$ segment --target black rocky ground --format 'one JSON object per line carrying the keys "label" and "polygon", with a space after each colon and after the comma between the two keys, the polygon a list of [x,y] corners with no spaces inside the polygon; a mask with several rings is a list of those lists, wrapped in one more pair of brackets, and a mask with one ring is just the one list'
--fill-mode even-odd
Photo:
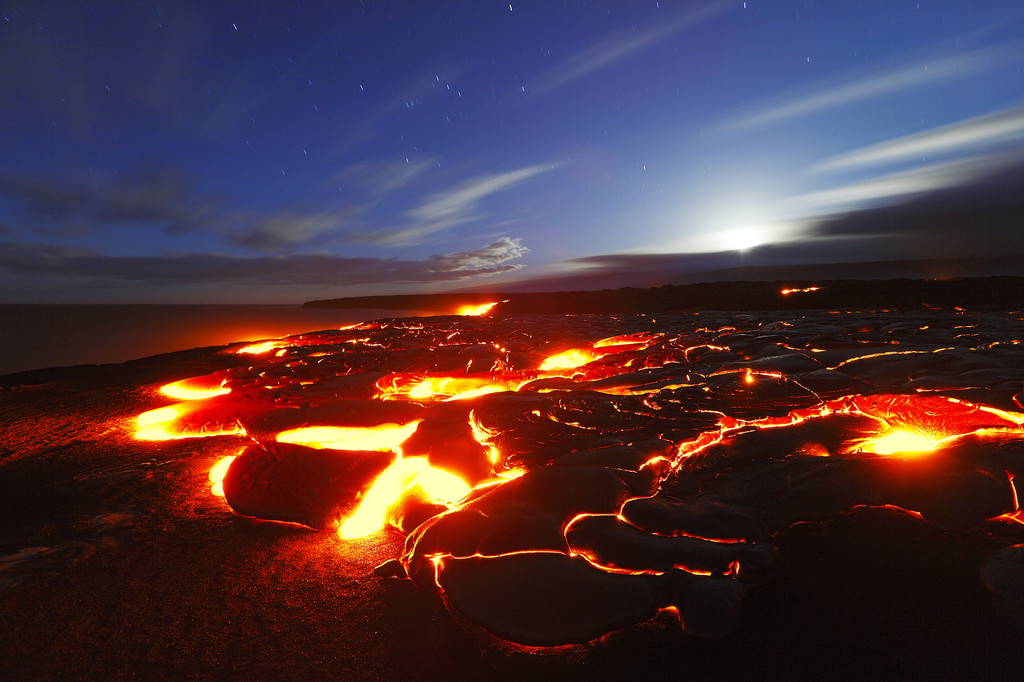
{"label": "black rocky ground", "polygon": [[[45,371],[6,378],[0,398],[0,490],[5,520],[0,538],[0,669],[20,677],[218,676],[387,678],[668,677],[1018,678],[1024,662],[1020,557],[1024,526],[1004,516],[1016,507],[1010,475],[1024,466],[1012,415],[1024,411],[1024,313],[1007,310],[916,309],[909,311],[724,312],[416,319],[294,337],[281,355],[240,356],[234,347],[190,351],[108,367]],[[252,409],[231,408],[253,435],[283,409],[317,413],[336,400],[371,402],[381,379],[392,373],[530,374],[547,355],[628,333],[646,341],[593,362],[577,375],[538,378],[520,390],[450,403],[418,402],[405,408],[462,429],[469,411],[501,455],[493,468],[523,468],[530,472],[504,489],[453,509],[402,535],[390,530],[350,543],[329,532],[235,516],[205,481],[211,464],[247,442],[239,436],[148,442],[132,438],[137,413],[172,402],[154,391],[162,383],[221,371],[242,395],[247,387],[276,396]],[[760,429],[755,425],[851,397],[888,396],[880,414],[894,418],[922,406],[916,422],[942,426],[944,409],[968,403],[1002,410],[982,414],[1000,433],[957,443],[934,465],[898,470],[871,457],[842,457],[843,443],[865,435],[862,413],[818,416],[792,428]],[[422,570],[437,553],[446,555],[439,600]],[[467,442],[462,461],[470,477],[487,478],[472,459],[482,453]],[[495,529],[459,519],[498,518],[497,529],[530,528],[494,539]],[[391,570],[414,580],[380,579],[372,569],[398,557]],[[424,435],[424,455],[452,458]],[[572,646],[528,651],[515,645],[576,643]],[[653,454],[665,454],[670,466],[642,466]],[[682,563],[712,576],[696,580],[677,567]],[[596,569],[579,556],[641,576]],[[683,535],[743,541],[708,545]],[[685,632],[668,605],[678,608],[692,633]],[[544,554],[505,554],[542,547]]]}

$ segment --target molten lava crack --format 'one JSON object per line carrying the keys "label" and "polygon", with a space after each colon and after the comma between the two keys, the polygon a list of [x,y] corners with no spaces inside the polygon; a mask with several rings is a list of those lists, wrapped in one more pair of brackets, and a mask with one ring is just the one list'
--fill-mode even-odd
{"label": "molten lava crack", "polygon": [[[169,383],[159,391],[180,402],[138,415],[135,437],[144,440],[217,436],[247,440],[236,456],[219,461],[209,478],[236,514],[339,531],[344,543],[388,529],[406,534],[405,550],[379,573],[412,580],[466,622],[510,643],[546,647],[584,642],[668,612],[678,613],[684,629],[699,636],[722,637],[739,627],[741,598],[770,576],[778,537],[799,523],[827,522],[862,507],[912,511],[916,522],[954,531],[1022,518],[1014,477],[1024,473],[1024,415],[1019,410],[1023,372],[1006,370],[1005,353],[1022,353],[1015,344],[993,344],[932,323],[915,327],[917,348],[891,336],[905,326],[843,328],[838,316],[829,332],[805,333],[796,319],[761,328],[699,326],[696,316],[649,331],[569,341],[531,336],[534,326],[470,317],[372,323],[236,348],[254,364]],[[996,594],[1013,594],[1018,554],[1011,551],[986,569],[985,579]]]}

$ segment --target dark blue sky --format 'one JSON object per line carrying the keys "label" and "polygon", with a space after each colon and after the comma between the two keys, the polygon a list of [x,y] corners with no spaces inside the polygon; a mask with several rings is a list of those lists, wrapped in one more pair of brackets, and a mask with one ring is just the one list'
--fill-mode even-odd
{"label": "dark blue sky", "polygon": [[773,258],[820,262],[1024,253],[1024,227],[1012,220],[943,226],[919,220],[874,229],[842,215],[963,193],[995,179],[1020,179],[1024,145],[1024,6],[1017,2],[818,0],[539,2],[0,2],[0,302],[288,302],[348,295],[432,291],[651,264],[715,262],[719,253],[770,245]]}

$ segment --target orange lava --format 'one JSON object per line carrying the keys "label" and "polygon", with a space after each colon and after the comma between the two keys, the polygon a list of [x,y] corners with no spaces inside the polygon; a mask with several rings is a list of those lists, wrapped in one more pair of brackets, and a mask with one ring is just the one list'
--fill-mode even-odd
{"label": "orange lava", "polygon": [[895,454],[910,455],[919,455],[928,453],[934,450],[945,439],[932,437],[928,434],[917,431],[898,429],[886,434],[867,440],[859,446],[859,451],[881,455],[891,455]]}
{"label": "orange lava", "polygon": [[223,480],[236,456],[233,455],[224,457],[217,462],[210,470],[208,477],[211,484],[211,493],[220,497],[224,497]]}
{"label": "orange lava", "polygon": [[398,450],[400,444],[414,432],[420,421],[415,421],[404,424],[387,423],[369,427],[312,426],[288,430],[277,434],[276,438],[277,442],[298,444],[317,449],[372,451]]}
{"label": "orange lava", "polygon": [[248,345],[236,351],[239,354],[263,354],[281,346],[278,341],[266,341],[256,344]]}
{"label": "orange lava", "polygon": [[191,412],[189,403],[180,403],[175,405],[159,408],[142,413],[136,419],[136,430],[134,435],[136,439],[157,441],[229,435],[244,435],[246,430],[236,423],[232,425],[202,423],[197,427],[183,423]]}
{"label": "orange lava", "polygon": [[482,316],[491,311],[500,302],[491,302],[475,306],[470,305],[461,307],[458,310],[457,314],[461,316]]}
{"label": "orange lava", "polygon": [[341,523],[338,532],[342,539],[351,540],[361,538],[376,532],[384,527],[388,509],[400,500],[404,494],[414,489],[423,497],[440,504],[451,505],[467,495],[471,490],[468,484],[455,475],[430,466],[425,458],[413,457],[399,460],[380,475],[367,492],[356,512]]}
{"label": "orange lava", "polygon": [[[391,525],[415,540],[433,522],[446,543],[427,546],[415,561],[433,566],[436,584],[446,561],[534,553],[572,559],[567,576],[580,570],[650,577],[681,571],[697,578],[734,579],[770,560],[761,551],[761,519],[742,506],[744,496],[714,498],[710,478],[684,521],[664,532],[636,520],[668,512],[651,503],[631,516],[626,502],[662,502],[685,473],[714,472],[719,462],[768,460],[854,472],[880,491],[848,493],[855,502],[907,511],[927,522],[937,523],[936,504],[926,497],[918,512],[885,503],[893,500],[915,508],[923,494],[898,492],[922,482],[924,491],[934,486],[933,471],[949,460],[968,471],[975,443],[1024,438],[1024,414],[936,395],[922,395],[917,387],[847,382],[836,370],[879,358],[907,359],[944,350],[885,351],[875,344],[859,357],[835,353],[828,366],[802,357],[795,371],[734,343],[732,348],[715,342],[735,329],[706,330],[695,338],[643,332],[604,338],[539,357],[536,343],[517,356],[517,341],[475,337],[477,324],[463,324],[468,329],[445,329],[422,347],[383,333],[310,340],[306,355],[296,349],[301,340],[270,340],[234,351],[254,355],[278,350],[289,362],[264,362],[230,377],[227,371],[165,384],[159,392],[181,402],[139,414],[134,437],[150,441],[225,435],[252,436],[247,452],[296,465],[300,485],[275,472],[268,508],[292,494],[303,502],[323,496],[304,494],[311,479],[349,496],[317,518],[346,540],[363,538]],[[1012,471],[1007,472],[1014,497],[983,508],[984,517],[1023,522]],[[212,495],[224,496],[223,481],[236,457],[221,458],[209,471]],[[372,356],[366,345],[398,351],[364,372],[359,359]],[[801,506],[769,518],[784,526],[805,512]],[[822,389],[796,373],[832,372]],[[250,475],[242,459],[227,480],[232,497],[234,481]],[[614,534],[628,551],[612,554],[600,544]],[[498,303],[460,309],[460,315],[485,315]],[[417,568],[409,553],[400,560],[410,576]],[[428,326],[402,327],[416,341]],[[505,553],[492,549],[504,542],[521,543]],[[645,565],[637,557],[645,552],[658,559]],[[782,289],[783,296],[820,288]],[[471,401],[489,393],[520,393]],[[803,460],[799,457],[831,457],[843,461]],[[679,614],[675,606],[659,606],[660,612]],[[839,505],[850,505],[842,487]]]}
{"label": "orange lava", "polygon": [[215,383],[211,382],[209,377],[199,377],[191,379],[186,379],[160,386],[160,392],[170,397],[185,401],[209,398],[230,393],[232,389],[225,387],[226,379],[222,379]]}

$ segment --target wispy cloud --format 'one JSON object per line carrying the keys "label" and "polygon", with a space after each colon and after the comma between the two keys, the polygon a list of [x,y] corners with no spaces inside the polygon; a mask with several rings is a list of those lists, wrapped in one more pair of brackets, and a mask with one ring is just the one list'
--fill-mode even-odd
{"label": "wispy cloud", "polygon": [[344,208],[321,211],[310,211],[295,209],[286,209],[268,214],[256,215],[249,219],[237,214],[234,221],[240,223],[243,227],[226,232],[225,238],[229,243],[262,252],[287,252],[332,235],[336,237],[340,236],[345,229],[350,229],[351,221],[360,213],[356,208]]}
{"label": "wispy cloud", "polygon": [[889,140],[831,157],[813,165],[811,171],[828,171],[895,162],[953,153],[961,153],[986,147],[1024,142],[1024,106],[1017,106],[993,113]]}
{"label": "wispy cloud", "polygon": [[85,250],[45,244],[9,241],[0,243],[0,268],[27,275],[53,274],[95,280],[167,285],[232,283],[347,286],[380,283],[414,283],[453,282],[520,269],[522,264],[510,263],[529,251],[519,240],[504,238],[479,249],[432,256],[419,260],[404,260],[380,258],[356,258],[322,254],[283,255],[251,257],[206,253],[183,253],[142,256],[110,256]]}
{"label": "wispy cloud", "polygon": [[1022,214],[1020,197],[1024,191],[1023,168],[1019,157],[1008,159],[1005,168],[969,180],[956,186],[947,186],[859,210],[825,216],[814,224],[802,244],[819,252],[832,253],[847,259],[858,251],[864,260],[880,260],[888,258],[962,258],[982,256],[1008,256],[1024,253],[1024,230],[1020,229]]}
{"label": "wispy cloud", "polygon": [[378,139],[389,123],[399,116],[414,116],[419,108],[440,97],[450,96],[459,90],[452,85],[469,71],[469,65],[450,63],[424,70],[401,87],[385,93],[379,93],[368,83],[360,93],[366,97],[364,113],[354,120],[350,114],[337,117],[331,121],[323,132],[329,139],[335,139],[335,144],[327,152],[340,155],[365,146]]}
{"label": "wispy cloud", "polygon": [[[348,179],[352,195],[345,202],[327,208],[289,207],[266,210],[252,210],[194,194],[187,179],[166,169],[145,170],[113,181],[90,183],[0,173],[0,199],[6,198],[21,209],[22,222],[39,233],[85,236],[125,226],[160,231],[169,237],[185,233],[199,234],[227,244],[257,252],[274,254],[297,253],[345,241],[385,247],[422,243],[428,236],[490,215],[481,206],[490,197],[559,167],[555,164],[536,165],[503,172],[480,175],[456,183],[446,190],[426,194],[422,186],[423,174],[436,163],[432,159],[410,164],[398,162],[370,162],[339,171],[334,180]],[[389,208],[390,215],[371,217],[382,204],[393,203],[400,192],[405,206],[412,196],[412,209]],[[364,226],[373,219],[400,226],[373,230]]]}
{"label": "wispy cloud", "polygon": [[701,4],[694,8],[689,8],[668,21],[645,31],[625,30],[611,35],[596,43],[573,54],[527,82],[526,91],[528,96],[536,96],[553,91],[664,41],[681,32],[710,20],[734,4],[720,0]]}
{"label": "wispy cloud", "polygon": [[785,202],[784,212],[788,218],[803,218],[837,213],[900,200],[940,189],[969,183],[1003,168],[1019,163],[1020,155],[1014,152],[1003,152],[996,154],[985,154],[922,166],[909,170],[880,176],[871,179],[796,196]]}
{"label": "wispy cloud", "polygon": [[0,194],[21,205],[26,214],[44,223],[43,228],[49,231],[76,233],[89,233],[110,225],[137,222],[146,222],[159,225],[167,232],[181,232],[190,230],[205,222],[216,212],[216,202],[211,199],[194,196],[185,177],[166,168],[145,170],[113,182],[81,183],[12,174],[0,174]]}
{"label": "wispy cloud", "polygon": [[405,188],[423,176],[426,171],[437,167],[438,159],[433,157],[411,161],[396,158],[382,161],[366,160],[350,165],[335,172],[325,179],[321,184],[329,188],[339,187],[344,190],[354,189],[367,197],[368,201],[376,202],[393,192]]}
{"label": "wispy cloud", "polygon": [[718,128],[725,131],[734,131],[765,126],[831,109],[944,81],[971,76],[1018,60],[1024,45],[1020,40],[991,47],[928,59],[919,59],[910,63],[891,63],[887,65],[876,65],[868,75],[851,75],[835,80],[820,82],[809,89],[761,104],[752,111],[725,120]]}
{"label": "wispy cloud", "polygon": [[21,208],[24,221],[39,233],[85,236],[126,225],[135,225],[173,235],[201,232],[230,244],[262,252],[277,253],[295,250],[330,237],[338,238],[353,227],[361,209],[355,206],[316,210],[289,208],[267,211],[256,211],[230,206],[221,201],[195,195],[190,189],[190,182],[183,176],[164,168],[153,168],[122,177],[114,181],[89,183],[0,173],[0,197],[8,198]]}
{"label": "wispy cloud", "polygon": [[[1019,156],[1012,159],[1008,154],[1003,172],[990,172],[976,177],[970,164],[947,164],[932,168],[933,176],[906,174],[886,190],[856,192],[854,210],[839,212],[837,207],[852,197],[844,195],[811,202],[816,210],[825,204],[829,210],[805,225],[807,233],[799,240],[761,245],[743,253],[718,249],[686,253],[612,253],[573,258],[559,264],[574,277],[616,276],[619,280],[602,280],[602,286],[624,286],[623,282],[643,282],[644,274],[666,281],[689,274],[741,267],[917,259],[950,259],[1001,257],[1009,261],[1016,254],[1024,254],[1024,230],[1020,229],[1022,214],[1020,197],[1024,195],[1024,167]],[[877,198],[884,194],[890,201],[865,207],[858,202],[866,196]],[[959,185],[946,185],[953,178],[968,179]],[[896,198],[895,184],[907,191]],[[986,164],[977,168],[993,169]],[[939,178],[943,185],[934,186]]]}
{"label": "wispy cloud", "polygon": [[531,251],[522,244],[520,239],[503,237],[490,244],[482,249],[435,256],[428,259],[435,271],[445,273],[454,273],[489,274],[520,269],[522,264],[504,265],[509,261],[518,259]]}
{"label": "wispy cloud", "polygon": [[406,227],[396,229],[353,233],[352,237],[357,241],[387,245],[401,245],[412,244],[422,241],[425,237],[487,216],[479,206],[485,199],[557,168],[557,164],[540,164],[505,172],[478,176],[455,186],[451,189],[431,195],[415,207],[405,212],[404,217],[410,224]]}

